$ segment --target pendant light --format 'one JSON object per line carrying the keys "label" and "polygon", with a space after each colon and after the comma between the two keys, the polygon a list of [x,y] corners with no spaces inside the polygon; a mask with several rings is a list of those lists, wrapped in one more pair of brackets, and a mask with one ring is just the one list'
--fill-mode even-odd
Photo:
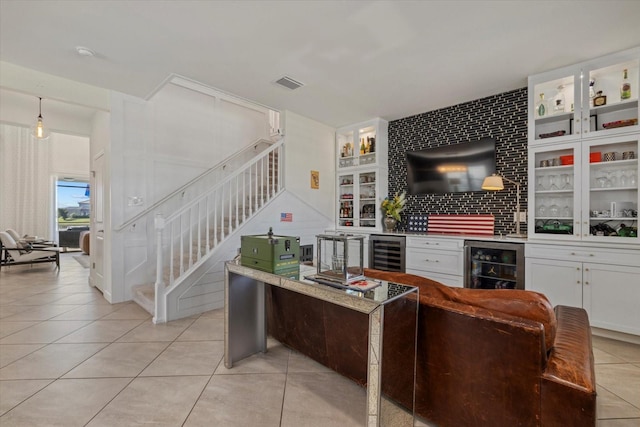
{"label": "pendant light", "polygon": [[37,121],[35,125],[32,129],[32,136],[39,140],[44,140],[48,139],[49,135],[48,130],[44,127],[42,113],[41,114],[42,99],[43,98],[39,97],[39,114],[37,118]]}

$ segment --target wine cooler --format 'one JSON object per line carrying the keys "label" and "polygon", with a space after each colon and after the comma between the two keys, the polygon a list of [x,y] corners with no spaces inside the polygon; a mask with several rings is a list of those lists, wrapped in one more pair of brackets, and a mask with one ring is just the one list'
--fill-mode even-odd
{"label": "wine cooler", "polygon": [[524,289],[524,245],[520,243],[514,243],[486,241],[465,241],[465,287],[481,289]]}
{"label": "wine cooler", "polygon": [[369,268],[387,271],[401,272],[405,272],[406,257],[405,255],[406,245],[404,236],[382,235],[372,234],[369,239]]}

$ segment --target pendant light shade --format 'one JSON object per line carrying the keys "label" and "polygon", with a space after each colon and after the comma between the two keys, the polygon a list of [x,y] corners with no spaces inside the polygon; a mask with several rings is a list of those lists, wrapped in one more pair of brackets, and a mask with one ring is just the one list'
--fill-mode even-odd
{"label": "pendant light shade", "polygon": [[48,129],[44,127],[43,119],[41,109],[42,103],[42,99],[43,98],[39,97],[39,114],[36,123],[32,129],[32,136],[39,140],[44,140],[48,139],[49,135]]}

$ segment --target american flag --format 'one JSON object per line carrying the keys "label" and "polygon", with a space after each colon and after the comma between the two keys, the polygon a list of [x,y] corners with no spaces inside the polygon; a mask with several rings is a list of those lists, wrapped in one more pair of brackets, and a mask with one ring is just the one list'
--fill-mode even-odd
{"label": "american flag", "polygon": [[292,213],[281,213],[280,217],[280,221],[283,222],[292,222]]}

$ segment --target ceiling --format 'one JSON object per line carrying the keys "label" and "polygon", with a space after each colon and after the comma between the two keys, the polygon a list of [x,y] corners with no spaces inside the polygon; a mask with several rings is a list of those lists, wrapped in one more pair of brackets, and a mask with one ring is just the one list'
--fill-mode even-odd
{"label": "ceiling", "polygon": [[[37,71],[147,99],[172,74],[177,74],[279,110],[289,110],[335,127],[376,117],[392,120],[526,86],[526,76],[640,45],[640,1],[239,1],[0,1],[0,60]],[[305,84],[294,92],[274,84],[284,74]],[[85,46],[96,52],[95,57],[80,57],[74,47]]]}

